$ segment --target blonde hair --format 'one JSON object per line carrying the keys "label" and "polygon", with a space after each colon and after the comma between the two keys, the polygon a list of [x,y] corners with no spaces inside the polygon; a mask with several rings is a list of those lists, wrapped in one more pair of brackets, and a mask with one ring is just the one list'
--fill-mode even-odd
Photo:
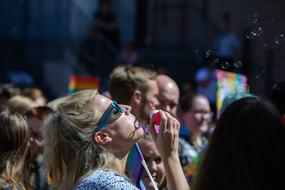
{"label": "blonde hair", "polygon": [[97,90],[81,90],[68,97],[57,106],[57,110],[53,113],[49,115],[45,122],[45,135],[46,141],[44,150],[44,154],[51,179],[53,180],[53,189],[73,189],[77,182],[84,176],[93,170],[100,168],[108,168],[114,158],[110,153],[95,143],[92,139],[96,126],[100,118],[98,116],[103,114],[93,109],[87,108],[98,94]]}
{"label": "blonde hair", "polygon": [[50,102],[47,103],[47,107],[51,108],[52,110],[56,110],[57,106],[64,101],[67,97],[65,96],[61,97],[60,97],[50,101]]}
{"label": "blonde hair", "polygon": [[26,189],[23,183],[27,180],[24,180],[25,172],[23,168],[24,160],[26,155],[28,144],[28,127],[26,121],[24,117],[16,113],[12,113],[7,110],[0,113],[0,175],[3,177],[0,180],[0,187],[11,187],[14,189],[20,188],[21,189]]}
{"label": "blonde hair", "polygon": [[148,85],[149,80],[156,80],[156,75],[157,75],[155,71],[141,67],[127,66],[119,66],[114,69],[110,75],[110,82],[109,91],[111,95],[112,99],[116,101],[121,104],[125,104],[129,105],[130,103],[131,98],[135,90],[139,90],[143,93],[147,92],[149,88],[149,83]]}
{"label": "blonde hair", "polygon": [[15,96],[9,99],[6,105],[8,109],[12,112],[17,113],[24,114],[29,110],[37,106],[35,102],[29,98],[24,96],[18,95]]}
{"label": "blonde hair", "polygon": [[37,88],[33,87],[29,87],[31,88],[25,88],[22,93],[23,95],[24,96],[29,98],[33,100],[34,101],[35,101],[39,98],[43,98],[44,102],[46,99],[43,94],[41,90]]}

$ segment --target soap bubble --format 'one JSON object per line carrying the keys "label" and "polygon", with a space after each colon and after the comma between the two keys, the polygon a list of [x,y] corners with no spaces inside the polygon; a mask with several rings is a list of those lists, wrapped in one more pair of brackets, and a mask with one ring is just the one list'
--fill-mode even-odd
{"label": "soap bubble", "polygon": [[239,60],[235,62],[234,65],[237,69],[241,68],[242,66],[242,61]]}
{"label": "soap bubble", "polygon": [[210,56],[211,52],[211,50],[206,50],[205,55],[206,59],[207,58]]}
{"label": "soap bubble", "polygon": [[259,26],[256,27],[246,33],[246,38],[248,39],[252,39],[260,37],[263,33],[263,29]]}
{"label": "soap bubble", "polygon": [[285,45],[285,35],[280,33],[281,34],[277,34],[274,38],[274,41],[276,45]]}
{"label": "soap bubble", "polygon": [[258,80],[260,77],[260,75],[257,75],[255,78]]}
{"label": "soap bubble", "polygon": [[230,66],[229,62],[225,61],[224,60],[221,64],[221,68],[225,70],[227,70]]}
{"label": "soap bubble", "polygon": [[258,18],[254,18],[253,23],[256,24],[258,22]]}
{"label": "soap bubble", "polygon": [[214,63],[218,63],[219,61],[219,59],[217,57],[214,61]]}

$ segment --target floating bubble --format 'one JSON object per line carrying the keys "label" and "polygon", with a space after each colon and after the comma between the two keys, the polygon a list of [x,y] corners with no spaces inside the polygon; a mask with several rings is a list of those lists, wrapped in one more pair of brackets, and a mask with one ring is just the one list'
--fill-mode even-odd
{"label": "floating bubble", "polygon": [[274,37],[274,41],[276,45],[285,45],[285,35],[280,33],[278,34]]}
{"label": "floating bubble", "polygon": [[259,74],[254,78],[258,79],[263,75],[265,74],[266,70],[267,69],[263,69],[261,72],[261,74]]}
{"label": "floating bubble", "polygon": [[248,39],[252,39],[260,37],[263,33],[263,29],[259,26],[256,27],[246,33],[246,38]]}
{"label": "floating bubble", "polygon": [[196,54],[200,51],[196,49],[195,51],[195,55]]}
{"label": "floating bubble", "polygon": [[256,24],[258,22],[258,18],[254,18],[253,23]]}
{"label": "floating bubble", "polygon": [[259,79],[260,77],[260,75],[258,75],[254,78]]}
{"label": "floating bubble", "polygon": [[227,70],[230,66],[229,62],[228,62],[225,61],[221,63],[221,67],[222,69]]}
{"label": "floating bubble", "polygon": [[206,50],[205,55],[206,59],[207,58],[210,56],[211,52],[211,50]]}
{"label": "floating bubble", "polygon": [[240,68],[242,67],[242,61],[238,60],[240,61],[236,61],[234,64],[235,68],[239,69]]}
{"label": "floating bubble", "polygon": [[214,63],[218,63],[219,61],[219,59],[217,57],[214,61]]}

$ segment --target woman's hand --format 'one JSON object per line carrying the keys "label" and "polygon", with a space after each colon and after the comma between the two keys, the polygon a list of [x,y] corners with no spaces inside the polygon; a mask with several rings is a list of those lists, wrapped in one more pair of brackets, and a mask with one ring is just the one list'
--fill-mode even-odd
{"label": "woman's hand", "polygon": [[176,119],[168,113],[160,110],[160,127],[157,135],[154,126],[151,126],[150,133],[161,156],[164,166],[166,172],[166,176],[168,189],[173,190],[189,190],[189,186],[186,179],[184,174],[179,160],[178,151],[179,131],[180,125],[177,119]]}
{"label": "woman's hand", "polygon": [[163,111],[159,110],[160,116],[160,126],[158,134],[156,134],[154,127],[155,126],[151,126],[150,132],[159,152],[163,160],[164,159],[171,157],[178,157],[178,149],[179,131],[180,125],[177,119],[176,119],[168,113]]}

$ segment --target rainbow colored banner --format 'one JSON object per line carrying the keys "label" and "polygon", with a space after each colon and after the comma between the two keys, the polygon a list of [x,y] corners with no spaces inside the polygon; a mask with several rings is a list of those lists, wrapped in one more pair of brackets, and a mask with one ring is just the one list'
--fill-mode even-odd
{"label": "rainbow colored banner", "polygon": [[227,95],[232,94],[239,92],[246,92],[248,89],[247,81],[247,77],[244,75],[236,73],[229,72],[221,70],[217,70],[216,74],[217,82],[216,100],[217,114],[218,119],[219,117],[222,106],[222,103],[224,99]]}
{"label": "rainbow colored banner", "polygon": [[132,148],[129,153],[127,161],[127,165],[130,172],[136,184],[136,186],[142,189],[141,186],[141,177],[143,170],[142,159],[143,161],[143,156],[137,143],[132,147]]}
{"label": "rainbow colored banner", "polygon": [[99,87],[100,82],[100,78],[96,77],[83,76],[79,75],[73,75],[70,77],[69,84],[69,94],[71,94],[75,92],[76,91],[86,89],[95,89]]}

